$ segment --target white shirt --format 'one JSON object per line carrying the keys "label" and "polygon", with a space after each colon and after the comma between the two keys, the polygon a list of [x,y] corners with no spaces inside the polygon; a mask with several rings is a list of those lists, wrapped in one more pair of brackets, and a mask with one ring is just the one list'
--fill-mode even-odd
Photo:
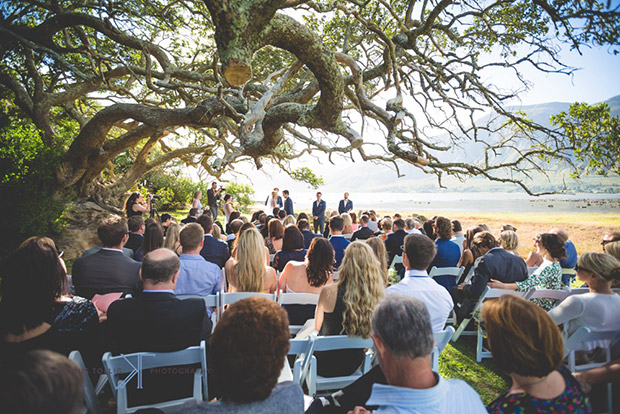
{"label": "white shirt", "polygon": [[447,319],[454,306],[452,299],[448,291],[443,287],[430,278],[425,270],[407,270],[403,279],[398,283],[387,288],[386,295],[399,294],[415,298],[420,300],[426,305],[430,315],[431,323],[433,332],[439,332],[443,330]]}
{"label": "white shirt", "polygon": [[459,234],[454,234],[452,238],[451,237],[451,241],[455,242],[458,245],[462,255],[463,251],[463,243],[465,239],[465,235],[461,233]]}
{"label": "white shirt", "polygon": [[415,229],[406,230],[407,233],[410,234],[421,234],[421,232],[417,229],[413,228]]}
{"label": "white shirt", "polygon": [[379,414],[409,414],[418,413],[465,414],[488,413],[478,393],[465,382],[457,379],[444,379],[439,373],[434,373],[439,382],[435,386],[427,389],[416,389],[379,384],[373,384],[371,395],[365,405],[380,406],[374,413]]}

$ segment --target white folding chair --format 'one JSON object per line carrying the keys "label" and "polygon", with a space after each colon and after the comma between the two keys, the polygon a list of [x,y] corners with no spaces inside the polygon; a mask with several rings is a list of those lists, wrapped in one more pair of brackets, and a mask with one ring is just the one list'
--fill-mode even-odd
{"label": "white folding chair", "polygon": [[310,364],[310,358],[313,352],[314,344],[316,336],[311,335],[305,339],[290,339],[290,347],[287,355],[296,355],[296,357],[292,370],[293,381],[302,385],[307,375]]}
{"label": "white folding chair", "polygon": [[97,414],[101,413],[101,408],[96,394],[95,389],[89,377],[89,375],[80,353],[78,350],[74,350],[69,354],[68,358],[77,364],[81,369],[83,374],[84,396],[86,407],[87,408],[83,411],[89,414]]}
{"label": "white folding chair", "polygon": [[181,299],[181,300],[193,298],[202,299],[205,303],[206,308],[216,308],[212,312],[211,316],[212,324],[212,331],[213,331],[218,320],[218,313],[220,298],[220,291],[215,294],[205,296],[195,295],[177,295],[177,298]]}
{"label": "white folding chair", "polygon": [[433,371],[438,372],[439,366],[438,362],[439,356],[443,351],[447,345],[453,335],[455,331],[453,327],[448,327],[442,331],[434,333],[435,345],[433,349],[431,358],[432,366]]}
{"label": "white folding chair", "polygon": [[402,264],[403,262],[402,255],[395,255],[389,267],[389,269],[396,268],[394,267],[398,264]]}
{"label": "white folding chair", "polygon": [[[195,400],[201,401],[208,398],[208,387],[206,375],[207,371],[206,352],[206,344],[203,340],[199,346],[193,346],[180,351],[166,353],[162,352],[152,353],[145,352],[116,356],[112,356],[110,352],[106,352],[102,358],[104,369],[108,376],[110,385],[117,404],[117,414],[132,413],[145,408],[157,408],[167,412],[177,410],[188,401]],[[194,364],[201,363],[201,369],[194,372],[193,393],[192,397],[142,406],[128,407],[126,381],[136,375],[142,375],[138,371],[142,371],[155,368]],[[130,374],[124,378],[120,376],[124,374]]]}
{"label": "white folding chair", "polygon": [[334,272],[333,270],[333,281],[336,282],[338,281],[339,277],[339,271],[335,270]]}
{"label": "white folding chair", "polygon": [[352,237],[352,233],[348,234],[343,234],[344,238],[348,240],[350,240]]}
{"label": "white folding chair", "polygon": [[[278,302],[280,306],[289,305],[317,305],[319,296],[318,294],[304,293],[286,293],[281,290],[280,289],[278,297]],[[289,325],[289,329],[291,334],[295,334],[300,331],[303,325]]]}
{"label": "white folding chair", "polygon": [[220,299],[218,311],[218,321],[222,316],[222,314],[226,306],[234,303],[241,300],[252,297],[262,297],[269,300],[276,301],[276,293],[249,292],[232,292],[230,293],[224,293],[220,294]]}
{"label": "white folding chair", "polygon": [[[454,277],[456,283],[458,282],[462,275],[465,269],[465,266],[457,267],[445,267],[439,268],[434,265],[429,273],[429,277],[433,278],[441,276],[450,276]],[[456,324],[457,320],[455,311],[453,309],[446,321],[446,324]]]}
{"label": "white folding chair", "polygon": [[543,289],[535,289],[531,291],[529,297],[528,295],[528,300],[535,299],[548,299],[555,300],[554,306],[558,305],[566,298],[571,295],[570,291],[563,290]]}
{"label": "white folding chair", "polygon": [[329,351],[347,349],[366,349],[364,360],[360,368],[355,373],[346,376],[330,377],[324,377],[317,375],[317,361],[314,355],[311,357],[309,370],[306,379],[309,395],[312,396],[316,395],[317,391],[326,390],[341,389],[349,385],[355,381],[370,370],[374,354],[374,345],[371,338],[365,339],[357,337],[349,337],[345,335],[338,335],[334,336],[319,336],[315,338],[313,353],[319,351]]}

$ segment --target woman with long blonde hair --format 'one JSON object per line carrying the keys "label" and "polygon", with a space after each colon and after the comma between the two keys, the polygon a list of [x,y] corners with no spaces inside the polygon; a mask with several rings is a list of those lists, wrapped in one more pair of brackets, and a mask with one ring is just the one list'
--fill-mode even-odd
{"label": "woman with long blonde hair", "polygon": [[172,223],[167,229],[163,248],[164,247],[170,249],[178,255],[180,255],[180,234],[181,226],[176,223]]}
{"label": "woman with long blonde hair", "polygon": [[352,219],[349,213],[342,213],[341,216],[343,218],[344,224],[343,230],[342,234],[353,234]]}
{"label": "woman with long blonde hair", "polygon": [[[315,315],[315,328],[321,336],[336,335],[347,335],[351,337],[359,337],[368,338],[371,333],[371,317],[375,306],[384,296],[384,281],[380,264],[370,246],[362,241],[356,241],[347,246],[339,272],[339,283],[325,286],[321,291]],[[364,354],[363,350],[340,350],[314,353],[319,361],[317,367],[319,375],[331,377],[352,374],[362,362]]]}
{"label": "woman with long blonde hair", "polygon": [[239,235],[238,242],[236,249],[236,258],[231,257],[225,265],[225,269],[229,284],[232,292],[267,292],[271,293],[275,292],[276,286],[276,275],[274,269],[266,265],[264,243],[261,235],[256,228],[250,228]]}

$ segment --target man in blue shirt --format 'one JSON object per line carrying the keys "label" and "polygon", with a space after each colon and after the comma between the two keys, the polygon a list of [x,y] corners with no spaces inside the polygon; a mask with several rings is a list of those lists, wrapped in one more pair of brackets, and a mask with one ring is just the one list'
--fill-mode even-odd
{"label": "man in blue shirt", "polygon": [[[179,295],[194,295],[205,296],[219,292],[222,284],[222,271],[218,266],[205,260],[200,254],[202,248],[204,243],[204,231],[201,225],[196,223],[192,223],[185,226],[180,233],[180,241],[182,248],[182,253],[180,256],[180,270],[174,294]],[[208,314],[211,315],[211,309],[208,309]]]}
{"label": "man in blue shirt", "polygon": [[338,269],[343,259],[345,250],[350,243],[342,234],[344,226],[344,222],[343,218],[339,216],[335,216],[330,219],[329,227],[332,235],[329,240],[332,245],[334,249],[335,255],[335,262],[334,269]]}
{"label": "man in blue shirt", "polygon": [[570,287],[571,283],[576,275],[575,266],[577,265],[578,257],[577,250],[573,243],[569,240],[569,236],[565,229],[555,228],[550,231],[550,233],[556,234],[561,237],[565,244],[566,257],[561,259],[559,263],[562,268],[562,281],[564,285]]}
{"label": "man in blue shirt", "polygon": [[317,200],[313,202],[312,210],[312,214],[314,221],[314,232],[319,234],[323,234],[324,230],[325,214],[326,209],[326,205],[325,201],[321,199],[322,195],[321,191],[316,193]]}

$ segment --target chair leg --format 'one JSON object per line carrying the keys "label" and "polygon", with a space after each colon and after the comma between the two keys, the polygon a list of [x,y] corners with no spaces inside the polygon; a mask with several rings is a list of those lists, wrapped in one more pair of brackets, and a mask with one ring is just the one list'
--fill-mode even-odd
{"label": "chair leg", "polygon": [[478,324],[477,335],[477,341],[476,358],[477,362],[481,362],[482,358],[483,346],[483,341],[484,339],[482,329],[480,325],[481,324]]}

